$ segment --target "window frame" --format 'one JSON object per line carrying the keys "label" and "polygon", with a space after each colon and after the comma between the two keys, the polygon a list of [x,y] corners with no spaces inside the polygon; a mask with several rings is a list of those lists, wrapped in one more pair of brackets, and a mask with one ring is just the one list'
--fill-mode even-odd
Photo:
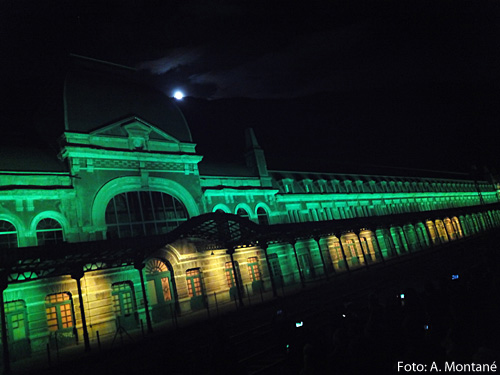
{"label": "window frame", "polygon": [[[270,223],[270,216],[268,212],[264,207],[260,206],[258,208],[257,206],[256,212],[257,220],[258,224],[263,225],[269,225]],[[258,212],[260,211],[264,212],[262,213]],[[262,218],[265,218],[265,220],[262,220]]]}
{"label": "window frame", "polygon": [[107,228],[108,238],[127,238],[140,236],[155,235],[167,233],[178,227],[189,219],[189,213],[184,203],[179,199],[173,195],[157,190],[134,190],[120,193],[113,196],[107,203],[104,213],[105,223]]}
{"label": "window frame", "polygon": [[[249,220],[251,219],[250,214],[246,209],[242,207],[238,207],[236,210],[236,215],[240,217],[245,218]],[[243,212],[244,212],[244,214],[240,213]]]}
{"label": "window frame", "polygon": [[[65,242],[65,235],[63,227],[61,223],[57,220],[51,217],[45,217],[38,221],[35,228],[37,244],[38,246],[57,245]],[[57,223],[58,227],[54,226],[39,229],[41,223],[46,223],[48,222]],[[53,238],[46,237],[45,233],[53,233],[55,234]],[[60,236],[56,235],[60,232]]]}
{"label": "window frame", "polygon": [[[132,282],[130,281],[124,281],[120,282],[112,283],[112,295],[113,305],[114,311],[116,316],[121,317],[127,317],[131,316],[135,314],[137,309],[136,308],[135,294]],[[117,308],[115,296],[118,296],[119,310],[117,312]],[[130,299],[130,312],[127,312],[127,307],[129,303],[126,299]],[[128,290],[124,288],[122,290],[122,286],[128,287]],[[115,287],[118,287],[119,289],[115,291]],[[130,296],[126,296],[128,293]]]}
{"label": "window frame", "polygon": [[250,280],[253,282],[262,280],[262,274],[260,270],[258,257],[254,256],[255,257],[249,257],[247,260],[247,264]]}
{"label": "window frame", "polygon": [[[145,269],[146,275],[146,288],[148,292],[148,300],[152,306],[157,306],[175,302],[177,296],[175,291],[174,276],[167,264],[164,260],[157,258],[151,258],[146,263]],[[154,296],[150,294],[154,292]]]}
{"label": "window frame", "polygon": [[[0,241],[0,249],[19,248],[19,238],[18,231],[16,227],[13,223],[9,221],[4,219],[0,219],[0,237],[1,239],[4,235],[7,239],[5,242],[9,246],[1,246],[4,242],[4,240]],[[6,226],[2,225],[2,223],[6,223]],[[15,247],[11,245],[15,243]]]}
{"label": "window frame", "polygon": [[[23,300],[13,300],[11,301],[6,301],[4,304],[6,325],[7,331],[7,337],[9,344],[29,339],[29,325],[27,312],[26,307],[26,302]],[[17,337],[17,333],[22,333],[22,337]],[[0,330],[0,340],[2,336],[2,334]],[[15,330],[20,329],[19,332]]]}
{"label": "window frame", "polygon": [[186,270],[186,280],[188,288],[188,294],[190,298],[198,297],[204,295],[204,290],[202,281],[201,272],[200,268],[194,268]]}
{"label": "window frame", "polygon": [[[46,295],[45,300],[45,309],[48,328],[49,332],[69,331],[74,329],[76,324],[73,301],[72,296],[70,292],[61,292],[59,293],[54,293]],[[53,329],[50,327],[56,327],[55,325],[51,325],[49,321],[53,321],[54,319],[57,324],[57,328]],[[68,297],[57,301],[57,296],[62,296],[64,295]],[[56,296],[56,301],[52,302],[50,300],[50,296]],[[63,322],[63,318],[68,318],[66,317],[71,317],[71,321]],[[49,314],[55,314],[55,318],[49,316]],[[54,311],[47,311],[53,307]],[[64,309],[60,308],[64,305]],[[65,323],[68,326],[64,327]],[[69,309],[66,307],[69,306]],[[66,313],[69,312],[69,315]]]}

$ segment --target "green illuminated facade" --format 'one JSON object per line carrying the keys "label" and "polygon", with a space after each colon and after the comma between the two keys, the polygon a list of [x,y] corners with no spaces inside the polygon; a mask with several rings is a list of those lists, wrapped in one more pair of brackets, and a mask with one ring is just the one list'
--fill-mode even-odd
{"label": "green illuminated facade", "polygon": [[[217,293],[219,304],[249,293],[274,292],[281,287],[306,283],[328,274],[350,270],[437,244],[469,236],[500,224],[498,187],[493,183],[462,178],[297,172],[268,169],[264,153],[251,129],[247,131],[246,165],[238,169],[209,165],[197,151],[191,132],[180,110],[163,94],[138,85],[116,74],[78,66],[68,73],[59,100],[64,115],[45,136],[58,139],[58,149],[54,152],[8,147],[3,150],[0,168],[0,249],[11,258],[20,253],[18,262],[0,265],[4,283],[3,304],[11,360],[51,347],[69,345],[94,339],[98,330],[101,336],[113,335],[118,326],[133,330],[149,320],[153,326],[171,318],[172,314],[185,315],[206,307],[208,296]],[[120,243],[120,239],[157,237],[185,227],[199,215],[217,212],[237,215],[264,227],[278,228],[262,241],[262,237],[230,246],[201,246],[197,239],[182,236],[151,251],[137,263],[110,264],[109,260],[100,262],[98,255],[81,255],[81,269],[63,269],[64,262],[46,261],[43,271],[18,272],[18,264],[41,264],[52,247],[80,243]],[[33,254],[38,248],[40,258],[20,254],[24,246]],[[323,232],[307,231],[316,222]],[[389,223],[388,217],[400,218]]]}

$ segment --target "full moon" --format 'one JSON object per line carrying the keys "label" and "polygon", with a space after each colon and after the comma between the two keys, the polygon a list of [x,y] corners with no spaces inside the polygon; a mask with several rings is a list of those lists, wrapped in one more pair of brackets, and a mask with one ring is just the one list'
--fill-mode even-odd
{"label": "full moon", "polygon": [[184,95],[183,92],[179,91],[176,91],[174,94],[174,98],[178,100],[179,100],[183,99]]}

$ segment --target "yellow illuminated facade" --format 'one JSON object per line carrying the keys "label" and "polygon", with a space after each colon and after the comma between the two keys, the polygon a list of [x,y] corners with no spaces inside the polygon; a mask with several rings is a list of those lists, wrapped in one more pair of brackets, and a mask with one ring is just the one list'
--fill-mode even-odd
{"label": "yellow illuminated facade", "polygon": [[[101,336],[114,335],[118,328],[137,329],[147,322],[149,328],[170,319],[212,307],[214,293],[219,304],[236,302],[249,294],[274,293],[287,286],[305,284],[322,277],[344,272],[475,234],[500,224],[497,187],[494,183],[463,178],[296,172],[268,169],[264,153],[251,130],[247,131],[246,164],[236,172],[221,165],[215,170],[205,166],[203,156],[198,154],[188,126],[180,110],[163,94],[140,87],[110,73],[81,66],[71,69],[66,78],[62,98],[64,116],[58,134],[58,154],[45,161],[45,156],[26,150],[14,169],[8,157],[2,161],[0,173],[0,250],[5,255],[0,270],[4,289],[2,304],[11,361],[45,349],[47,345],[61,347]],[[184,231],[201,215],[210,213],[231,214],[254,223],[255,238],[246,238],[239,243],[213,244],[180,234],[175,241],[141,251],[140,240]],[[112,263],[113,253],[102,250],[103,258],[89,249],[107,242],[116,254],[127,238],[134,238],[138,256],[136,262]],[[56,250],[71,248],[71,243],[80,257],[80,268],[65,269],[64,254],[52,255]],[[221,223],[217,230],[232,235],[232,227]],[[39,252],[39,259],[24,255],[23,248]],[[22,264],[40,264],[40,269],[19,270]],[[5,260],[15,258],[17,263]]]}

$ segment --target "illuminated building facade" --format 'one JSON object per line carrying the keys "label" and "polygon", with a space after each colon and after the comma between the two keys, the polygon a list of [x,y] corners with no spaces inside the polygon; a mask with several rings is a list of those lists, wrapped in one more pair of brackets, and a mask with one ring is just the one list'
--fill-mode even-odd
{"label": "illuminated building facade", "polygon": [[88,343],[99,332],[101,336],[113,335],[119,326],[134,330],[144,321],[149,329],[176,314],[185,315],[207,307],[209,295],[216,293],[220,303],[263,291],[276,293],[279,288],[350,270],[438,244],[469,236],[500,224],[497,187],[492,183],[463,178],[296,172],[268,170],[265,157],[252,130],[247,131],[246,165],[238,169],[207,165],[198,154],[188,126],[180,110],[165,95],[106,72],[80,67],[67,74],[60,103],[64,106],[61,127],[47,132],[59,138],[57,156],[46,152],[9,147],[3,149],[0,174],[0,236],[4,323],[2,331],[4,354],[14,360],[50,346],[73,345],[77,339]]}

